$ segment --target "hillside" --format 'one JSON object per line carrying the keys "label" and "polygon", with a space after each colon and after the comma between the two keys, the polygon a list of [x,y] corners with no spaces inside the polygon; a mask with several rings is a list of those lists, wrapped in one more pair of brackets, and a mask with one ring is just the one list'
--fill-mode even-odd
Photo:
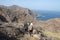
{"label": "hillside", "polygon": [[[38,21],[34,18],[39,15],[37,14],[35,14],[35,12],[29,9],[17,6],[18,5],[8,6],[10,7],[4,6],[1,5],[0,8],[0,39],[3,40],[60,40],[60,31],[59,33],[60,29],[60,26],[59,28],[60,24],[60,18],[57,18],[45,21]],[[23,25],[24,21],[32,21],[33,19],[34,29],[36,32],[36,34],[32,34],[32,37],[30,37],[28,33],[25,33]]]}
{"label": "hillside", "polygon": [[36,28],[39,30],[42,30],[45,35],[51,38],[50,40],[52,39],[53,40],[60,40],[60,18],[55,18],[53,19],[52,19],[44,21],[35,21],[34,26]]}
{"label": "hillside", "polygon": [[[39,39],[43,39],[43,36],[45,37],[45,35],[41,32],[41,34],[38,33],[38,34],[34,34],[33,37],[30,37],[29,34],[28,34],[24,31],[24,26],[23,26],[24,21],[32,21],[33,20],[34,21],[36,16],[38,15],[34,13],[33,11],[30,10],[30,9],[27,9],[27,8],[22,8],[22,7],[16,6],[17,5],[9,6],[8,8],[7,6],[0,6],[0,40],[27,40],[28,39],[28,40],[39,40]],[[43,36],[40,35],[42,34]],[[46,38],[44,38],[45,40]],[[42,38],[41,38],[42,37]]]}
{"label": "hillside", "polygon": [[55,32],[53,33],[57,32],[55,33],[60,33],[59,30],[60,32],[60,26],[59,28],[60,24],[60,18],[54,18],[56,19],[52,19],[45,21],[40,21],[38,24],[46,30],[50,31],[51,32]]}
{"label": "hillside", "polygon": [[[19,22],[20,21],[24,21],[26,18],[27,21],[33,19],[36,15],[37,17],[37,14],[36,14],[32,11],[26,8],[19,7],[19,6],[14,5],[12,6],[7,7],[5,6],[0,6],[0,12],[1,16],[5,17],[5,20],[3,21],[8,21],[9,22],[14,21]],[[0,16],[0,18],[1,18],[1,17]],[[27,20],[27,19],[28,19],[29,20]]]}

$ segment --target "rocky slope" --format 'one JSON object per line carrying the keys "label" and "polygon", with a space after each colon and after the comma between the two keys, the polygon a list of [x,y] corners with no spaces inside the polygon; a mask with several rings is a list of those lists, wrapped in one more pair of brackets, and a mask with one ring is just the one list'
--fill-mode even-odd
{"label": "rocky slope", "polygon": [[[59,28],[60,24],[60,19],[58,18],[45,21],[39,21],[35,20],[35,18],[37,15],[38,14],[34,14],[34,12],[26,8],[21,7],[14,5],[12,6],[7,7],[5,6],[0,6],[0,40],[60,40],[60,31],[59,33],[60,29],[60,26]],[[34,27],[34,31],[32,35],[31,37],[27,31],[26,33],[23,26],[23,22],[26,21],[32,21],[33,20]]]}
{"label": "rocky slope", "polygon": [[57,32],[55,33],[60,33],[60,18],[54,18],[56,19],[52,19],[45,21],[40,21],[39,23],[40,27],[44,27],[42,28],[51,32],[55,32],[53,33]]}
{"label": "rocky slope", "polygon": [[40,33],[38,29],[38,31],[36,30],[35,29],[36,33],[37,34],[32,34],[32,36],[29,36],[31,35],[27,32],[25,32],[23,25],[24,20],[25,21],[29,21],[34,20],[36,19],[34,17],[38,15],[36,14],[34,14],[34,12],[26,8],[19,7],[19,6],[14,5],[12,6],[7,7],[5,6],[0,6],[0,40],[38,40],[43,39],[41,40],[46,39],[47,39],[46,34],[45,36],[41,30]]}
{"label": "rocky slope", "polygon": [[[12,6],[7,7],[5,6],[0,6],[0,15],[1,13],[0,17],[2,20],[2,16],[4,18],[3,21],[7,22],[11,22],[15,21],[18,22],[22,21],[27,20],[27,21],[33,19],[33,17],[37,16],[37,14],[36,14],[32,11],[26,8],[19,7],[19,6],[14,5]],[[28,18],[29,18],[29,19],[28,20]]]}
{"label": "rocky slope", "polygon": [[[60,40],[60,18],[51,19],[46,21],[39,21],[39,23],[37,22],[37,25],[36,26],[38,26],[39,29],[39,26],[42,28],[43,28],[44,32],[47,36],[52,37],[53,40]],[[56,39],[54,39],[54,36]],[[38,26],[38,25],[40,25]]]}

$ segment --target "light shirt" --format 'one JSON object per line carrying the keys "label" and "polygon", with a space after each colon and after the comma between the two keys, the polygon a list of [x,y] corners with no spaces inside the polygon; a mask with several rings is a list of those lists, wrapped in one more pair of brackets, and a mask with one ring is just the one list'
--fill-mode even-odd
{"label": "light shirt", "polygon": [[31,23],[28,29],[28,30],[32,30],[33,26],[33,23]]}
{"label": "light shirt", "polygon": [[33,23],[29,24],[32,25],[33,25]]}

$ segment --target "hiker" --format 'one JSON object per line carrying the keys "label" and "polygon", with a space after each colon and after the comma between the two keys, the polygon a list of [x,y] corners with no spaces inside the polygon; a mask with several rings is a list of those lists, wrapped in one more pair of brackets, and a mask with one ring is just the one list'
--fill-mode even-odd
{"label": "hiker", "polygon": [[32,34],[33,28],[33,23],[31,22],[25,22],[24,27],[25,27],[25,31],[29,32],[30,36]]}
{"label": "hiker", "polygon": [[28,26],[28,30],[30,34],[30,37],[33,31],[33,23],[31,21],[29,28]]}
{"label": "hiker", "polygon": [[27,33],[28,30],[28,26],[26,20],[24,23],[24,28]]}

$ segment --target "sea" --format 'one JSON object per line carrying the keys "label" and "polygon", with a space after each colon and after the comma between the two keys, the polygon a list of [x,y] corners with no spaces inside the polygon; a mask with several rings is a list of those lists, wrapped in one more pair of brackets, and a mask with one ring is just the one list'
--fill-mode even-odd
{"label": "sea", "polygon": [[58,11],[36,11],[37,14],[42,15],[35,18],[38,20],[43,20],[41,21],[52,19],[56,18],[60,18],[60,12]]}

